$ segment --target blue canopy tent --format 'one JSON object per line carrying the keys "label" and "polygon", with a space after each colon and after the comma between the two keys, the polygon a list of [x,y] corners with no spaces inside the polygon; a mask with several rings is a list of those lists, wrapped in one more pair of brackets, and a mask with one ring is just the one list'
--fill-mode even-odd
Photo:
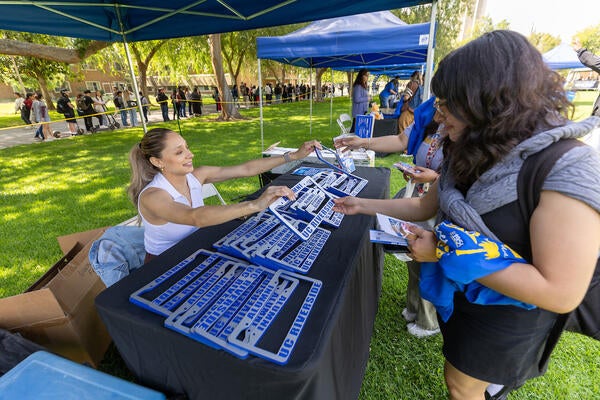
{"label": "blue canopy tent", "polygon": [[263,0],[259,1],[237,0],[77,0],[1,0],[0,5],[0,29],[57,35],[112,42],[129,41],[127,42],[161,39],[245,30],[264,27],[304,22],[355,14],[431,3],[431,0],[372,0],[368,2],[350,2],[346,0],[304,0],[300,1],[288,0]]}
{"label": "blue canopy tent", "polygon": [[585,68],[585,66],[580,62],[578,57],[576,53],[571,46],[565,43],[561,43],[561,44],[547,52],[543,54],[543,58],[546,63],[551,69],[555,70],[562,69]]}
{"label": "blue canopy tent", "polygon": [[362,68],[371,65],[396,65],[422,63],[426,62],[430,23],[408,25],[388,11],[381,11],[338,18],[316,21],[303,28],[283,36],[257,38],[257,53],[259,59],[269,59],[299,67]]}
{"label": "blue canopy tent", "polygon": [[[320,19],[431,3],[432,0],[372,0],[368,2],[349,2],[345,0],[330,0],[326,2],[319,0],[266,0],[258,1],[236,0],[173,0],[167,2],[162,0],[3,0],[0,4],[0,29],[73,37],[94,40],[124,43],[131,75],[135,76],[127,42],[162,39],[244,30],[270,26],[304,22]],[[139,92],[135,78],[133,80],[135,94]],[[144,132],[146,127],[142,118]]]}
{"label": "blue canopy tent", "polygon": [[383,70],[388,66],[394,66],[395,71],[401,71],[405,65],[420,71],[432,53],[434,33],[434,24],[427,23],[408,25],[388,11],[381,11],[318,21],[289,34],[277,37],[257,37],[257,52],[259,60],[259,85],[262,85],[260,74],[260,59],[269,59],[296,66],[311,68],[330,68],[338,70],[357,70],[362,68]]}

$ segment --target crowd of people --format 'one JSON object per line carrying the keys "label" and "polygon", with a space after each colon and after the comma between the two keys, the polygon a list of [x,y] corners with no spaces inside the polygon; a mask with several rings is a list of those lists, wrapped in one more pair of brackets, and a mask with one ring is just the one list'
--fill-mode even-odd
{"label": "crowd of people", "polygon": [[[153,105],[149,98],[141,92],[135,97],[130,87],[121,87],[113,86],[112,97],[107,98],[101,91],[85,90],[76,94],[74,99],[70,98],[71,93],[69,89],[61,89],[57,102],[57,112],[65,117],[71,135],[78,135],[84,132],[93,133],[108,127],[112,128],[138,126],[138,116],[148,123],[150,109]],[[262,91],[255,85],[249,85],[243,82],[239,85],[231,86],[231,99],[237,108],[258,106],[262,94],[263,104],[267,105],[308,100],[312,93],[316,93],[315,87],[304,83],[296,84],[266,83]],[[197,117],[202,116],[204,107],[201,89],[197,87],[191,89],[182,85],[175,87],[169,94],[164,87],[159,87],[155,94],[156,105],[160,110],[164,122],[180,118]],[[28,93],[24,95],[15,91],[15,113],[19,114],[26,127],[32,127],[36,124],[48,125],[46,132],[49,128],[49,116],[40,117],[48,120],[37,120],[38,114],[34,114],[33,105],[35,99],[43,97],[41,93]],[[211,96],[215,102],[215,111],[220,112],[224,101],[217,88],[213,86]],[[336,93],[336,85],[324,84],[320,93],[321,98],[332,96]],[[107,106],[109,101],[112,102],[120,123],[114,117]],[[83,119],[85,130],[78,125],[77,116]],[[36,131],[36,139],[47,140],[44,136]],[[143,109],[140,116],[137,105],[139,100]],[[338,90],[343,94],[344,86],[340,85]]]}

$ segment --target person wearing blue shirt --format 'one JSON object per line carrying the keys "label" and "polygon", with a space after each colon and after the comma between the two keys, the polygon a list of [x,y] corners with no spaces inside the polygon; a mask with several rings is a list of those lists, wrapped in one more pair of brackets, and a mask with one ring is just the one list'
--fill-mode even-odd
{"label": "person wearing blue shirt", "polygon": [[399,91],[399,76],[395,76],[394,78],[387,83],[383,91],[379,94],[381,107],[385,108],[389,108],[393,107],[397,96]]}

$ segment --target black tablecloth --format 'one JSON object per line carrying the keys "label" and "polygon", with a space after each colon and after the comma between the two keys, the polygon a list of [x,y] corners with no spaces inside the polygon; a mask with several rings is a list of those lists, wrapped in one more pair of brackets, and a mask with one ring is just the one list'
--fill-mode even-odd
{"label": "black tablecloth", "polygon": [[[326,246],[307,275],[324,283],[288,363],[283,366],[252,356],[243,361],[223,351],[211,348],[164,327],[163,318],[130,303],[128,296],[200,248],[211,249],[211,244],[242,223],[237,221],[199,230],[121,281],[102,292],[96,299],[97,309],[126,364],[142,383],[172,393],[186,393],[190,399],[335,399],[345,400],[357,398],[369,355],[369,346],[380,292],[383,263],[383,252],[369,242],[369,230],[374,226],[374,216],[346,216],[338,229],[333,230]],[[358,167],[356,174],[368,179],[369,183],[359,196],[374,198],[387,198],[389,194],[389,169]],[[286,184],[291,186],[302,178],[287,174],[276,179],[273,184]]]}

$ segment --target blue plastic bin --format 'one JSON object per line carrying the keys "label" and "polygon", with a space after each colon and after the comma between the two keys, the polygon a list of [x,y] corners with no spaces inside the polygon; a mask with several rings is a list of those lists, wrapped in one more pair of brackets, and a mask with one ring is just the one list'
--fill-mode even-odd
{"label": "blue plastic bin", "polygon": [[161,393],[120,379],[43,351],[39,351],[28,357],[0,378],[0,399],[5,400],[45,399],[60,400],[102,400],[106,399],[119,400],[123,399],[132,400],[144,399],[151,400],[164,400],[165,396]]}

